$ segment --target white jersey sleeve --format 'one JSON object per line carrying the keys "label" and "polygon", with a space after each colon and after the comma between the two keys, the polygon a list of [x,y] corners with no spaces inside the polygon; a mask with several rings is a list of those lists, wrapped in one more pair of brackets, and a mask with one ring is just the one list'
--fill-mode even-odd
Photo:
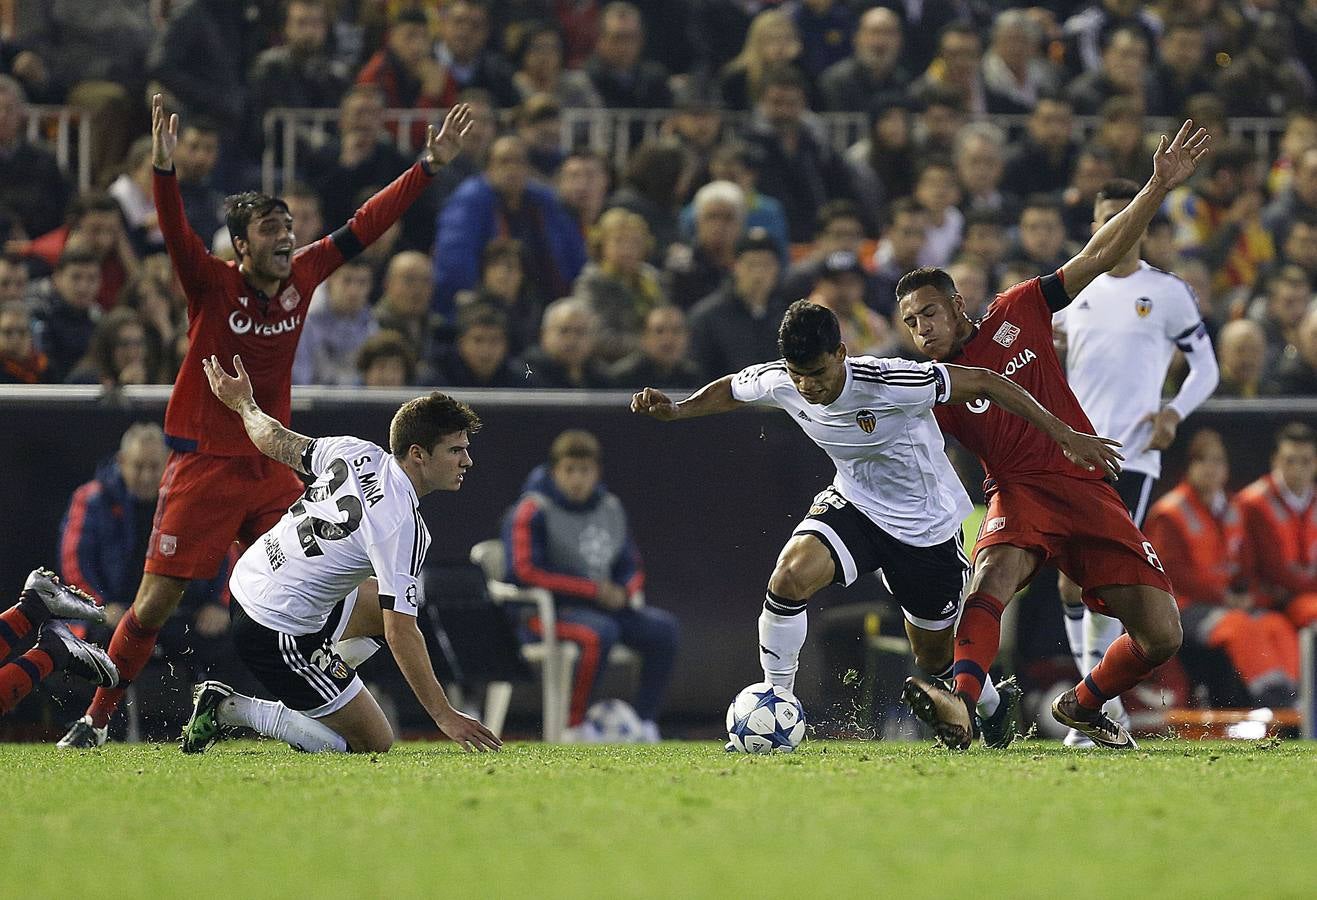
{"label": "white jersey sleeve", "polygon": [[897,358],[860,357],[852,361],[852,374],[857,381],[870,382],[881,387],[883,399],[901,409],[909,416],[919,416],[929,412],[935,404],[949,401],[951,385],[949,373],[943,364],[931,362],[918,362]]}
{"label": "white jersey sleeve", "polygon": [[778,360],[747,367],[732,377],[731,388],[733,397],[740,402],[763,405],[782,406],[773,395],[775,389],[784,383],[791,384],[784,360]]}
{"label": "white jersey sleeve", "polygon": [[419,577],[427,548],[428,536],[418,510],[414,510],[413,520],[400,522],[386,534],[369,536],[367,551],[378,581],[380,608],[411,616],[417,616],[421,602]]}
{"label": "white jersey sleeve", "polygon": [[1201,329],[1202,333],[1206,333],[1198,303],[1191,286],[1179,278],[1170,278],[1168,282],[1165,299],[1168,306],[1164,320],[1165,338],[1179,346],[1185,342]]}

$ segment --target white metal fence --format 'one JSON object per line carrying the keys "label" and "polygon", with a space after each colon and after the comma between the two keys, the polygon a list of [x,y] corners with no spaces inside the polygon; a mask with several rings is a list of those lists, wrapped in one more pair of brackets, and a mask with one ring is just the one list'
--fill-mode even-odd
{"label": "white metal fence", "polygon": [[53,147],[60,170],[75,175],[78,191],[87,191],[91,186],[91,156],[90,151],[91,133],[88,116],[74,107],[31,105],[27,107],[26,136],[30,142],[44,141]]}

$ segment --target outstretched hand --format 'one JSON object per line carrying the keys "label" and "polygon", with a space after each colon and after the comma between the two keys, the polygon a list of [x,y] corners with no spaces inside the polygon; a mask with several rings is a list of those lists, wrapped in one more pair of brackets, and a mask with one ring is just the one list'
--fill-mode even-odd
{"label": "outstretched hand", "polygon": [[177,114],[165,115],[163,94],[155,93],[152,99],[152,163],[157,169],[166,170],[172,167],[174,154],[178,141],[179,119]]}
{"label": "outstretched hand", "polygon": [[203,366],[211,389],[214,395],[231,410],[238,411],[242,404],[254,398],[251,382],[240,357],[236,354],[233,359],[237,376],[229,376],[215,355],[203,359]]}
{"label": "outstretched hand", "polygon": [[477,719],[454,709],[449,714],[436,718],[436,723],[443,733],[468,752],[475,750],[481,752],[501,750],[502,742],[493,732]]}
{"label": "outstretched hand", "polygon": [[1195,171],[1198,161],[1209,151],[1211,138],[1206,129],[1200,127],[1190,135],[1193,124],[1192,120],[1186,120],[1172,140],[1162,134],[1154,158],[1154,174],[1168,191],[1187,180]]}
{"label": "outstretched hand", "polygon": [[670,421],[678,417],[677,405],[665,393],[653,388],[645,388],[633,395],[630,407],[631,411],[647,415],[662,421]]}
{"label": "outstretched hand", "polygon": [[1114,479],[1118,478],[1122,469],[1123,456],[1115,448],[1123,446],[1119,441],[1109,438],[1078,432],[1072,429],[1068,429],[1056,439],[1067,459],[1088,471],[1101,470],[1105,475]]}
{"label": "outstretched hand", "polygon": [[430,166],[435,167],[448,164],[459,155],[463,146],[464,139],[474,125],[474,118],[469,104],[459,103],[450,108],[438,132],[433,125],[427,126],[426,147]]}

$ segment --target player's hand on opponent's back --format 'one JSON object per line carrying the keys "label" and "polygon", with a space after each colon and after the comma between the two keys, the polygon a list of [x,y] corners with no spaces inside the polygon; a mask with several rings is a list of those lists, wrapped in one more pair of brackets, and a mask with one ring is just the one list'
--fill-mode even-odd
{"label": "player's hand on opponent's back", "polygon": [[1119,441],[1109,438],[1082,433],[1069,428],[1056,439],[1067,459],[1089,471],[1099,470],[1115,480],[1121,474],[1123,455],[1116,450],[1123,445]]}
{"label": "player's hand on opponent's back", "polygon": [[448,112],[440,129],[436,131],[433,125],[427,126],[426,147],[429,164],[432,168],[448,164],[460,154],[465,137],[473,126],[474,118],[469,104],[461,103],[453,106]]}
{"label": "player's hand on opponent's back", "polygon": [[172,160],[178,141],[179,118],[177,114],[166,115],[163,94],[157,93],[152,96],[152,164],[159,169],[166,170],[172,167]]}
{"label": "player's hand on opponent's back", "polygon": [[1206,130],[1200,127],[1191,136],[1192,120],[1186,120],[1172,140],[1162,134],[1154,158],[1154,174],[1168,191],[1187,180],[1193,173],[1199,160],[1210,148],[1210,136]]}
{"label": "player's hand on opponent's back", "polygon": [[253,399],[253,392],[250,379],[239,356],[235,355],[233,359],[237,376],[229,376],[215,355],[203,359],[203,366],[211,389],[215,396],[230,409],[238,411],[243,403]]}
{"label": "player's hand on opponent's back", "polygon": [[647,415],[662,421],[670,421],[678,417],[677,405],[664,393],[656,389],[647,387],[633,395],[631,403],[631,411]]}
{"label": "player's hand on opponent's back", "polygon": [[501,748],[503,741],[478,720],[450,707],[448,714],[436,717],[436,723],[443,733],[468,752],[475,750],[482,752],[489,750],[496,751]]}

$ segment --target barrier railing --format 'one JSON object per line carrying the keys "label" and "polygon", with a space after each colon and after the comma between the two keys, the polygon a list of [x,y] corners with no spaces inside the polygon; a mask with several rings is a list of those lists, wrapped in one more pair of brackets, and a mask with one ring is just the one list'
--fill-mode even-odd
{"label": "barrier railing", "polygon": [[26,136],[29,141],[44,141],[53,147],[59,167],[63,172],[75,174],[79,192],[88,190],[91,186],[90,128],[86,127],[81,111],[73,107],[59,106],[29,105],[26,125]]}

